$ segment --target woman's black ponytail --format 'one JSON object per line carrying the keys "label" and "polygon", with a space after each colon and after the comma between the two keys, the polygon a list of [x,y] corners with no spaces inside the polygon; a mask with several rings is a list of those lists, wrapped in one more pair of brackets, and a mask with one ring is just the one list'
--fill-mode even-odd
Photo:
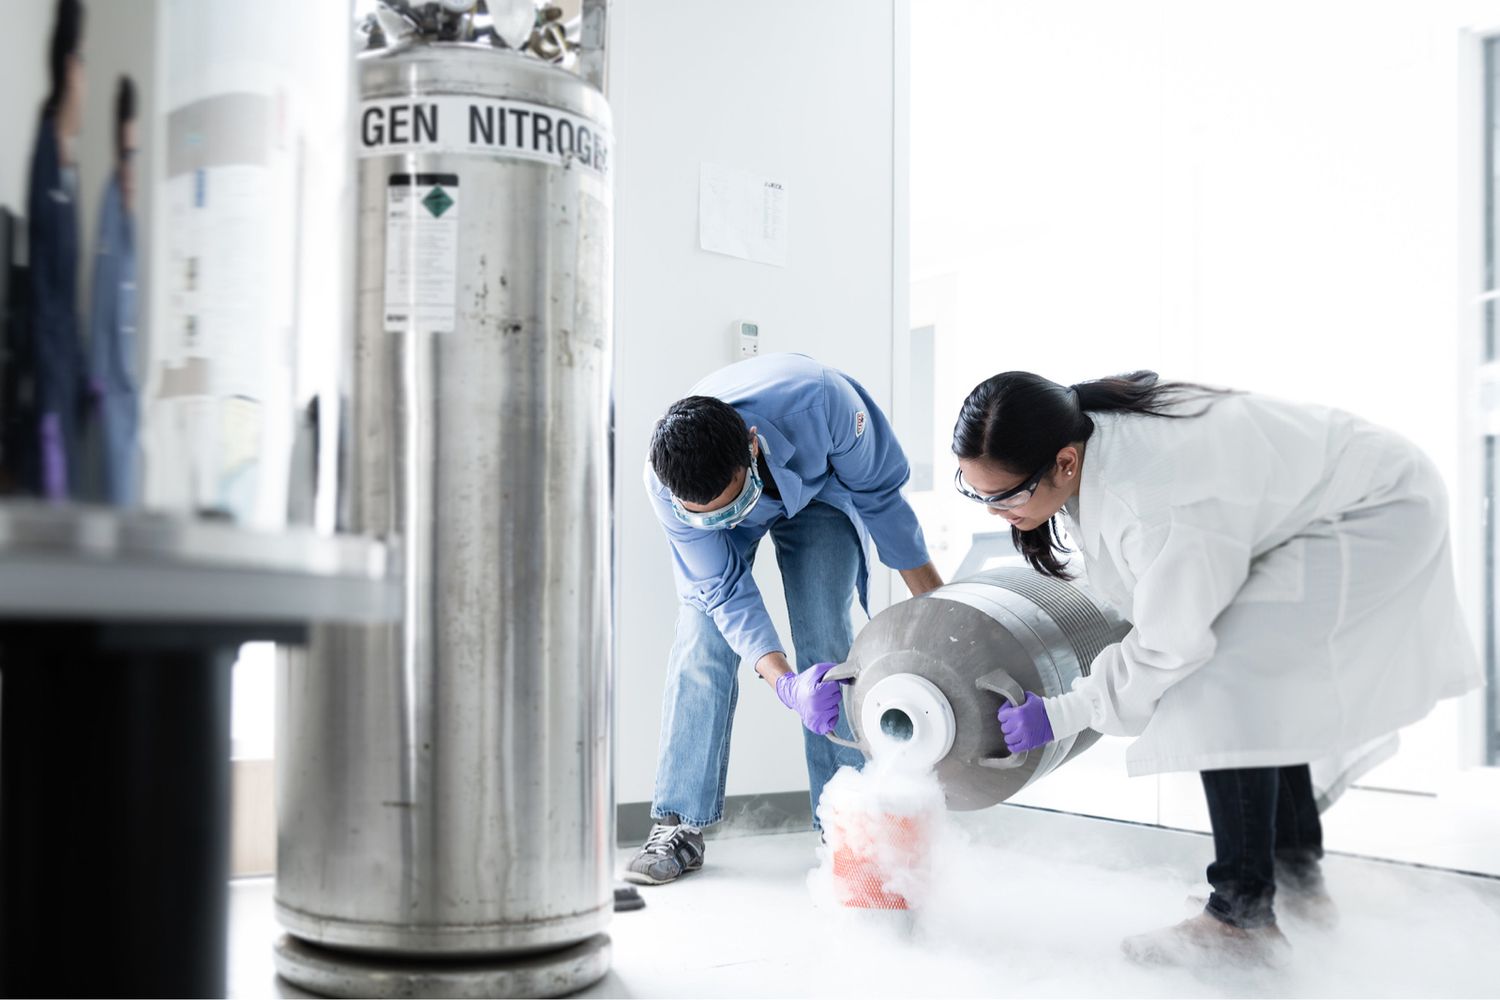
{"label": "woman's black ponytail", "polygon": [[1070,387],[1081,410],[1089,412],[1119,412],[1175,418],[1201,415],[1211,403],[1211,399],[1202,409],[1189,413],[1182,412],[1179,405],[1188,400],[1222,394],[1226,391],[1191,383],[1177,382],[1160,382],[1155,372],[1142,370],[1080,383]]}
{"label": "woman's black ponytail", "polygon": [[[1026,475],[1046,465],[1065,445],[1089,440],[1095,425],[1089,413],[1107,412],[1128,413],[1171,418],[1198,416],[1213,402],[1210,398],[1201,409],[1185,413],[1180,405],[1186,401],[1220,394],[1224,391],[1184,382],[1160,382],[1155,372],[1140,371],[1065,386],[1027,372],[1007,372],[991,377],[972,390],[963,405],[954,430],[953,452],[960,459],[986,459],[1017,475]],[[1069,550],[1062,543],[1055,517],[1042,526],[1025,531],[1012,527],[1013,541],[1024,558],[1037,572],[1062,579],[1070,578],[1063,558]]]}

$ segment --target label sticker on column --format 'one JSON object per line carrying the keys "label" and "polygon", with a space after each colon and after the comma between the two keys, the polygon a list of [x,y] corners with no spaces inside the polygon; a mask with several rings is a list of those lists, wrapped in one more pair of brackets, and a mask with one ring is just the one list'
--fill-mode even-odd
{"label": "label sticker on column", "polygon": [[456,324],[458,230],[460,209],[459,178],[454,174],[397,174],[389,176],[386,202],[384,314],[387,332],[403,332],[412,326],[435,332],[452,332]]}
{"label": "label sticker on column", "polygon": [[360,158],[415,153],[456,153],[557,164],[571,170],[575,165],[600,178],[610,176],[613,138],[601,123],[560,109],[516,100],[490,100],[460,95],[434,95],[417,101],[406,98],[367,99],[361,103],[356,138],[356,151]]}

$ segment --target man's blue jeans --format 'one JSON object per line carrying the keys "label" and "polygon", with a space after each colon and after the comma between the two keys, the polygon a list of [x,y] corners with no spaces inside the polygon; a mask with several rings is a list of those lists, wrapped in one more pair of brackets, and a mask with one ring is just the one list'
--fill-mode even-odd
{"label": "man's blue jeans", "polygon": [[[680,608],[668,672],[652,816],[658,819],[671,815],[692,826],[708,826],[722,820],[733,715],[738,696],[740,660],[708,615],[684,603]],[[783,581],[799,672],[818,662],[843,662],[852,644],[851,605],[863,556],[857,531],[842,511],[815,501],[793,517],[776,521],[769,527]],[[863,755],[802,729],[814,815],[824,785],[841,765],[862,766]],[[836,734],[850,739],[849,722],[841,715]],[[758,695],[775,698],[769,688]],[[789,711],[788,727],[797,720]]]}

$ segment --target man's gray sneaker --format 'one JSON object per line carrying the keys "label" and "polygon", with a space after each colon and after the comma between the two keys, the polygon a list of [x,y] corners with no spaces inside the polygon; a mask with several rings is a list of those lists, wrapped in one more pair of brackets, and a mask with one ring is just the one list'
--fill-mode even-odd
{"label": "man's gray sneaker", "polygon": [[654,885],[673,881],[685,873],[701,869],[704,857],[704,839],[701,832],[684,826],[657,823],[653,826],[641,851],[630,861],[623,875],[626,880],[634,883]]}

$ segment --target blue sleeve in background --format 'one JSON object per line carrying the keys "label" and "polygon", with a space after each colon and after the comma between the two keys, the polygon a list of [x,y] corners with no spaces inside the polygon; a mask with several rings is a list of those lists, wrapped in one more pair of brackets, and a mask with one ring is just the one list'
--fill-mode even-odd
{"label": "blue sleeve in background", "polygon": [[99,219],[89,317],[89,368],[91,376],[106,382],[112,381],[116,366],[113,356],[118,304],[117,227],[114,219],[119,209],[118,190],[112,181],[106,188]]}

